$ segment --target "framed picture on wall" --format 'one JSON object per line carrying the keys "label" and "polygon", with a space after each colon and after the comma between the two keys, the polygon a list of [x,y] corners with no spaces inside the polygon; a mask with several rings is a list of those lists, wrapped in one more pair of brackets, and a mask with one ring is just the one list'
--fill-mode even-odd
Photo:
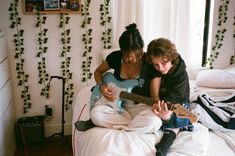
{"label": "framed picture on wall", "polygon": [[59,10],[60,8],[60,1],[58,0],[44,0],[44,10]]}

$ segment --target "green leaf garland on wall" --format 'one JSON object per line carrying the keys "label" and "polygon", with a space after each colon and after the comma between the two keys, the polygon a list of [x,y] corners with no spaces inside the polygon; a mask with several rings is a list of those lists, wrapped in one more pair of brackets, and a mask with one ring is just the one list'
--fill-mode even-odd
{"label": "green leaf garland on wall", "polygon": [[81,14],[83,17],[84,18],[82,22],[81,27],[84,28],[85,32],[85,33],[82,34],[82,41],[84,45],[84,49],[82,57],[83,57],[82,64],[82,82],[87,82],[87,80],[91,79],[92,74],[90,69],[91,65],[92,57],[91,53],[92,47],[92,29],[88,28],[91,23],[91,19],[92,19],[89,13],[89,7],[91,0],[84,0],[84,5],[81,5]]}
{"label": "green leaf garland on wall", "polygon": [[[235,49],[234,51],[234,55],[232,57],[231,55],[230,61],[231,66],[233,64],[235,64]],[[233,26],[234,30],[233,35],[234,41],[235,39],[235,14],[233,18],[234,22],[233,20]]]}
{"label": "green leaf garland on wall", "polygon": [[227,30],[225,26],[225,24],[227,21],[228,17],[227,12],[228,10],[229,0],[221,0],[221,3],[223,3],[219,6],[218,15],[217,31],[215,35],[215,42],[213,46],[212,47],[212,51],[210,56],[207,60],[207,64],[208,64],[210,69],[211,69],[215,68],[213,66],[214,61],[218,58],[218,56],[220,53],[221,47],[222,47],[225,35],[225,33]]}
{"label": "green leaf garland on wall", "polygon": [[70,33],[70,29],[68,29],[65,27],[69,24],[70,16],[69,18],[68,14],[60,14],[60,19],[59,28],[61,28],[61,39],[60,39],[62,47],[61,54],[60,56],[62,60],[61,65],[62,75],[65,79],[66,84],[65,85],[65,106],[65,110],[68,110],[69,108],[69,104],[72,104],[73,100],[74,90],[73,92],[74,86],[74,84],[69,81],[72,79],[73,75],[70,69],[71,59],[71,58],[69,55],[69,53],[71,49],[70,40],[71,40]]}
{"label": "green leaf garland on wall", "polygon": [[111,24],[111,17],[109,11],[109,5],[110,0],[103,0],[103,4],[100,5],[100,24],[104,27],[104,31],[102,33],[101,40],[103,44],[103,48],[106,49],[110,49],[111,47],[111,31],[112,33]]}
{"label": "green leaf garland on wall", "polygon": [[19,16],[18,7],[18,0],[14,0],[14,1],[10,3],[10,6],[8,10],[10,14],[10,19],[11,23],[9,27],[14,30],[16,31],[13,36],[13,39],[15,51],[15,55],[14,57],[16,61],[16,69],[18,82],[18,86],[22,87],[21,88],[21,98],[23,101],[23,113],[28,113],[31,108],[32,105],[30,93],[29,94],[28,79],[29,75],[24,71],[24,61],[25,63],[24,54],[24,30],[22,29],[20,29],[21,21],[21,17]]}
{"label": "green leaf garland on wall", "polygon": [[49,79],[49,75],[46,70],[46,59],[45,55],[47,52],[48,48],[46,45],[48,40],[47,33],[48,29],[42,27],[44,26],[47,18],[47,17],[39,13],[37,13],[36,18],[36,22],[35,27],[39,29],[39,31],[37,34],[37,45],[38,45],[36,57],[39,59],[38,64],[38,76],[39,80],[38,83],[43,85],[43,87],[41,91],[40,95],[46,97],[44,98],[49,98],[49,88],[47,84]]}

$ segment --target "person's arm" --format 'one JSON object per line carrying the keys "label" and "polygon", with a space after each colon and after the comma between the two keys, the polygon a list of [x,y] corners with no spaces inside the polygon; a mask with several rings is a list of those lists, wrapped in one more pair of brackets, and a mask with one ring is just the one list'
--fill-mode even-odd
{"label": "person's arm", "polygon": [[103,61],[96,69],[94,73],[94,77],[97,84],[102,84],[102,78],[104,73],[110,69],[109,65],[108,65],[107,61]]}
{"label": "person's arm", "polygon": [[171,117],[172,111],[168,109],[167,104],[166,102],[160,99],[159,93],[160,91],[161,77],[156,77],[152,79],[150,83],[150,92],[151,98],[155,99],[156,101],[156,102],[153,106],[152,108],[153,112],[163,120],[167,120]]}
{"label": "person's arm", "polygon": [[102,83],[102,78],[104,73],[110,69],[109,65],[108,65],[107,61],[103,61],[97,68],[94,73],[94,76],[96,83],[100,85],[100,91],[105,98],[110,101],[114,101],[115,99],[114,95],[113,97],[113,93],[112,91],[107,85],[103,84]]}
{"label": "person's arm", "polygon": [[159,99],[160,101],[159,91],[160,93],[160,88],[161,78],[160,77],[156,77],[152,79],[150,83],[150,94],[151,98],[152,98],[158,101]]}

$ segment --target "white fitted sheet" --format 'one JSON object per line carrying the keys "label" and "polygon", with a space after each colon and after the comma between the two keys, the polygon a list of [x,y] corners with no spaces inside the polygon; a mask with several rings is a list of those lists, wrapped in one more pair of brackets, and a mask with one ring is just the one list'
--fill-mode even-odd
{"label": "white fitted sheet", "polygon": [[[162,135],[161,131],[157,134],[141,134],[137,132],[128,132],[121,130],[116,130],[96,127],[84,132],[80,132],[75,129],[73,124],[73,146],[74,156],[142,156],[155,156],[156,151],[154,145],[159,142]],[[195,123],[195,132],[180,132],[177,136],[167,155],[168,156],[199,156],[203,155],[208,156],[235,156],[235,152],[233,151],[235,143],[235,133],[231,132],[229,133],[215,132],[211,131],[200,123]],[[85,120],[89,119],[89,98],[91,93],[90,91],[91,87],[88,86],[81,89],[76,98],[73,104],[73,123],[79,120]],[[201,88],[194,86],[195,82],[190,82],[191,86],[191,100],[195,99],[200,93],[206,92],[210,92],[217,96],[218,95],[224,95],[218,98],[222,99],[225,96],[228,96],[235,92],[233,89],[221,91],[223,92],[218,92],[218,90]]]}

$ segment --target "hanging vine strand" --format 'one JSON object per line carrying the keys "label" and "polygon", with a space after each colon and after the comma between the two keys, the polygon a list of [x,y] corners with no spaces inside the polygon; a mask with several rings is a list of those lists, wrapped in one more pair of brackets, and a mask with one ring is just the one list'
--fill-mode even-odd
{"label": "hanging vine strand", "polygon": [[48,29],[42,27],[44,26],[47,18],[48,17],[41,15],[43,14],[38,13],[36,16],[36,22],[35,27],[39,29],[39,31],[37,34],[37,42],[38,48],[37,52],[36,57],[39,58],[38,65],[38,76],[39,80],[38,83],[43,85],[43,87],[41,91],[40,95],[46,97],[44,98],[49,98],[49,88],[47,84],[47,83],[49,79],[49,75],[46,70],[46,61],[45,54],[47,53],[48,47],[46,46],[48,39],[46,34],[48,30]]}
{"label": "hanging vine strand", "polygon": [[[234,55],[231,56],[230,61],[230,65],[235,64],[235,49],[234,51]],[[235,16],[234,14],[233,21],[233,26],[234,30],[233,35],[234,41],[235,39]]]}
{"label": "hanging vine strand", "polygon": [[14,44],[15,55],[14,57],[16,61],[16,69],[18,82],[18,86],[22,87],[21,88],[21,98],[23,101],[23,113],[27,113],[31,109],[31,105],[32,107],[30,92],[29,94],[28,79],[29,75],[24,71],[24,61],[25,63],[24,54],[24,30],[22,29],[20,29],[21,21],[21,17],[19,16],[18,7],[18,0],[14,0],[14,2],[11,2],[8,10],[10,14],[10,19],[11,23],[9,27],[14,30],[16,31],[13,36],[13,40]]}
{"label": "hanging vine strand", "polygon": [[209,64],[209,68],[211,69],[215,68],[213,66],[214,61],[217,59],[219,54],[220,54],[220,50],[223,44],[224,38],[225,35],[224,35],[227,30],[225,26],[226,23],[228,18],[227,12],[228,10],[229,0],[221,0],[222,4],[219,7],[218,13],[219,13],[218,17],[218,21],[217,25],[218,29],[215,36],[215,42],[213,46],[212,47],[212,52],[210,56],[207,61],[207,64]]}
{"label": "hanging vine strand", "polygon": [[101,40],[103,44],[103,48],[106,49],[110,49],[111,47],[111,31],[112,33],[111,24],[111,16],[109,12],[109,4],[110,0],[105,0],[102,2],[104,3],[100,5],[100,24],[104,27],[104,31],[102,33]]}
{"label": "hanging vine strand", "polygon": [[60,56],[62,60],[61,65],[62,75],[65,79],[66,84],[65,85],[65,94],[64,92],[65,100],[65,109],[68,110],[69,108],[69,104],[72,104],[73,100],[74,90],[73,92],[74,84],[69,81],[72,79],[73,75],[70,69],[71,59],[71,58],[69,55],[70,49],[71,51],[70,40],[71,40],[70,33],[70,29],[68,29],[65,27],[69,24],[70,16],[69,18],[68,14],[60,14],[60,19],[59,28],[61,28],[61,39],[62,49],[61,54]]}
{"label": "hanging vine strand", "polygon": [[82,34],[82,41],[84,45],[83,57],[82,66],[83,73],[82,74],[82,82],[87,82],[87,80],[91,79],[92,74],[90,69],[91,65],[92,57],[91,53],[92,49],[92,29],[88,28],[91,23],[91,19],[92,19],[89,13],[89,7],[91,0],[84,0],[84,5],[81,6],[81,14],[84,18],[82,22],[81,27],[84,28],[85,32],[85,33]]}

